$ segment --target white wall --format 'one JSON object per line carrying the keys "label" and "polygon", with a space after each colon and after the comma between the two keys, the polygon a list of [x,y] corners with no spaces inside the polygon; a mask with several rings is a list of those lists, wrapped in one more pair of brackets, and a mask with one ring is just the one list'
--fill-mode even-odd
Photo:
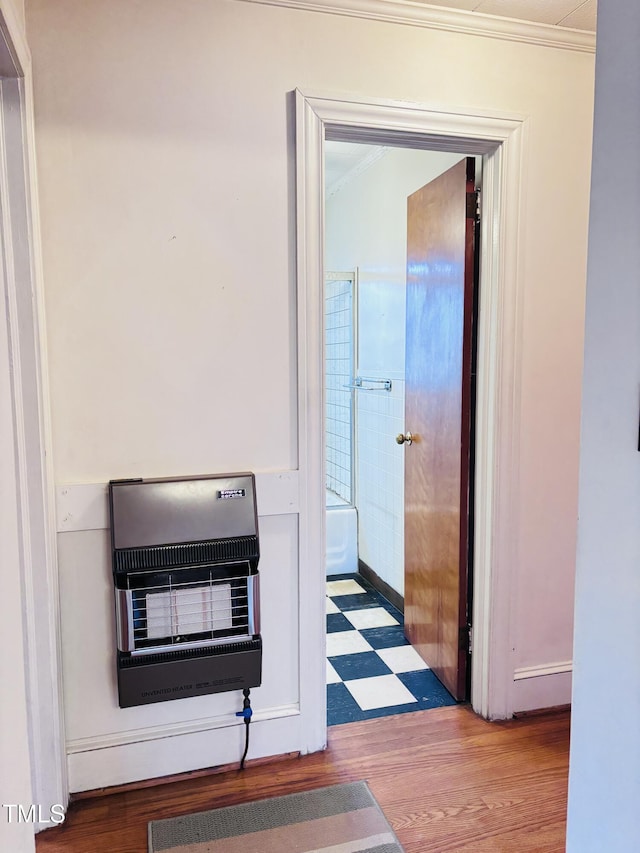
{"label": "white wall", "polygon": [[14,19],[18,31],[24,36],[26,27],[25,26],[25,0],[2,0],[0,6],[2,9],[2,13],[6,20],[8,16]]}
{"label": "white wall", "polygon": [[[576,510],[577,452],[593,57],[584,53],[239,2],[200,0],[92,0],[29,0],[26,21],[34,63],[56,477],[59,484],[105,483],[109,478],[248,469],[287,472],[296,468],[295,214],[292,91],[295,87],[368,96],[527,117],[527,167],[522,186],[527,224],[520,273],[527,295],[523,306],[522,485],[513,623],[513,670],[548,666],[570,659]],[[114,651],[105,595],[109,582],[103,535],[70,526],[59,537],[63,604],[64,667],[69,749],[84,749],[81,765],[71,758],[72,788],[226,761],[239,745],[222,730],[211,731],[206,751],[184,747],[211,716],[227,724],[228,698],[214,697],[140,709],[134,717],[120,712],[103,682]],[[304,589],[305,567],[296,565],[297,525],[294,511],[264,528],[265,650],[287,649],[282,671],[269,664],[257,707],[267,715],[253,755],[295,749],[301,738],[295,718],[277,718],[278,708],[295,709],[297,620],[276,616],[278,592]],[[78,588],[95,593],[98,618],[91,626],[100,665],[78,658],[69,638],[78,636],[85,616]],[[154,765],[137,763],[137,728],[153,737]],[[545,675],[531,679],[527,703],[556,702],[558,698],[538,686]]]}
{"label": "white wall", "polygon": [[580,511],[576,597],[575,675],[572,723],[567,851],[571,853],[624,853],[640,849],[640,670],[638,663],[640,644],[640,458],[638,447],[640,355],[640,288],[637,280],[640,263],[640,201],[634,188],[640,185],[640,167],[637,152],[640,141],[640,115],[635,106],[640,98],[640,59],[637,48],[640,32],[640,6],[633,0],[612,4],[600,4],[598,12],[598,45],[588,272],[580,482]]}
{"label": "white wall", "polygon": [[399,594],[404,595],[404,464],[406,450],[395,442],[395,436],[411,426],[404,424],[407,197],[459,160],[462,155],[420,150],[390,148],[367,169],[355,175],[334,194],[327,197],[325,222],[326,266],[328,270],[358,270],[358,374],[368,378],[392,379],[391,391],[356,391],[356,500],[358,511],[358,539],[359,557]]}

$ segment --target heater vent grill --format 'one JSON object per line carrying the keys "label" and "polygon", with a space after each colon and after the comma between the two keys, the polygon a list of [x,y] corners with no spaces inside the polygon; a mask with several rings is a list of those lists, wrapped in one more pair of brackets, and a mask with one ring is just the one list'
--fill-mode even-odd
{"label": "heater vent grill", "polygon": [[228,539],[221,539],[192,543],[113,550],[113,566],[116,573],[169,568],[180,566],[254,558],[258,557],[258,539],[255,535]]}
{"label": "heater vent grill", "polygon": [[255,651],[261,650],[262,644],[260,637],[246,641],[229,643],[218,646],[211,646],[194,649],[185,649],[161,653],[152,654],[141,657],[119,655],[119,666],[126,668],[195,658],[226,655],[236,653]]}

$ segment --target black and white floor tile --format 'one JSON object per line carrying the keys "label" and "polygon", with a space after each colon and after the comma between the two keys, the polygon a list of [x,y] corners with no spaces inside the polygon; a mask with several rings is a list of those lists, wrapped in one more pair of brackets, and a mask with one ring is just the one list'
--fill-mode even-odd
{"label": "black and white floor tile", "polygon": [[328,724],[332,725],[424,709],[457,704],[407,641],[403,632],[403,615],[359,575],[337,575],[327,580],[327,690]]}

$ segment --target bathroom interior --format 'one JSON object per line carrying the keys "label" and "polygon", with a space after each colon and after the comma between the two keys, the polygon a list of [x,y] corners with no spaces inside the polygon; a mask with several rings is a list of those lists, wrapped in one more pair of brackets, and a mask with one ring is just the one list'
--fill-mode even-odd
{"label": "bathroom interior", "polygon": [[404,431],[407,197],[460,161],[462,154],[329,140],[325,144],[325,394],[327,638],[327,701],[329,725],[437,707],[456,703],[404,637],[403,622],[404,570],[404,478],[405,448],[395,440]]}

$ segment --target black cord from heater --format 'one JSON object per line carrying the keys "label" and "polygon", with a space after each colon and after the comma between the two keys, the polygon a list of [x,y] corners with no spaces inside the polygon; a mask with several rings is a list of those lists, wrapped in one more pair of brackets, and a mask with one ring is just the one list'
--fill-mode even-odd
{"label": "black cord from heater", "polygon": [[242,771],[244,768],[245,759],[247,755],[249,746],[249,728],[252,715],[252,711],[249,697],[250,691],[247,687],[243,691],[244,700],[243,701],[243,710],[239,712],[236,712],[236,716],[244,717],[245,727],[245,748],[241,760],[239,769]]}
{"label": "black cord from heater", "polygon": [[244,752],[241,759],[240,766],[240,770],[243,770],[246,756],[248,751],[249,743],[249,731],[250,719],[245,719],[245,747]]}

